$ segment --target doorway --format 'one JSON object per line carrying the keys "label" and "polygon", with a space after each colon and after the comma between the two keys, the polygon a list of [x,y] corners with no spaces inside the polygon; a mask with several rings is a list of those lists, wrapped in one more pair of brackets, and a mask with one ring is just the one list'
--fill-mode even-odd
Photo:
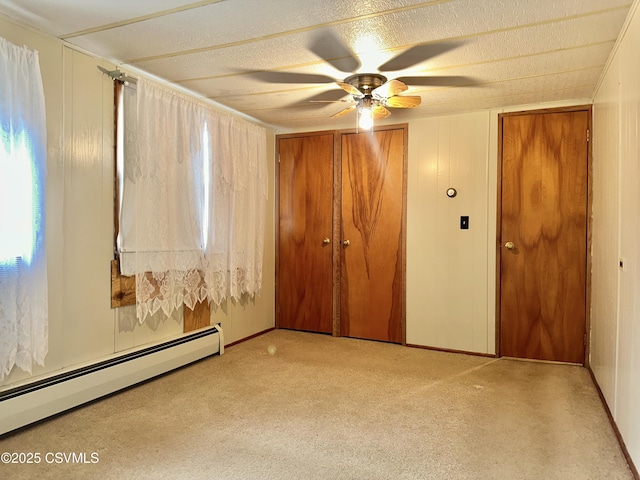
{"label": "doorway", "polygon": [[587,301],[589,190],[589,140],[591,107],[574,108],[499,115],[500,140],[498,222],[498,347],[501,356],[585,364]]}

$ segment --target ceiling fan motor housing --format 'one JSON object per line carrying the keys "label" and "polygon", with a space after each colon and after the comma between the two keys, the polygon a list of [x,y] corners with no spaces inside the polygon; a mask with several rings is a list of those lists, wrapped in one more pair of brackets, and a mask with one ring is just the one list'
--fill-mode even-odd
{"label": "ceiling fan motor housing", "polygon": [[363,74],[358,74],[352,75],[346,78],[343,82],[351,85],[355,87],[359,90],[366,95],[370,95],[371,91],[387,82],[387,78],[381,74],[371,73],[365,73]]}

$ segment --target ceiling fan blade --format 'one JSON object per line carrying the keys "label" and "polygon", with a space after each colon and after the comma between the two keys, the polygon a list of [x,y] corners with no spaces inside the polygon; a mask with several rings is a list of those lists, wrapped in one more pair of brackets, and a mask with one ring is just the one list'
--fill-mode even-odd
{"label": "ceiling fan blade", "polygon": [[335,79],[328,76],[317,74],[309,74],[293,72],[267,71],[259,71],[255,72],[250,72],[250,75],[262,81],[270,83],[333,83]]}
{"label": "ceiling fan blade", "polygon": [[[321,98],[318,94],[306,100],[298,101],[293,103],[287,106],[296,107],[312,107],[316,104],[338,103],[349,104],[355,103],[355,100],[351,97],[347,97],[340,99],[333,100],[329,99],[325,100],[319,99]],[[344,92],[341,93],[344,95]]]}
{"label": "ceiling fan blade", "polygon": [[378,105],[374,106],[372,110],[373,118],[375,120],[382,119],[387,117],[392,113],[382,105],[378,104]]}
{"label": "ceiling fan blade", "polygon": [[340,100],[311,100],[308,102],[313,103],[353,103],[354,101],[355,100],[342,99]]}
{"label": "ceiling fan blade", "polygon": [[323,34],[315,36],[312,42],[309,46],[309,50],[338,70],[344,72],[354,72],[361,66],[361,62],[357,59],[346,45],[334,33],[324,32]]}
{"label": "ceiling fan blade", "polygon": [[477,80],[472,77],[462,76],[408,76],[397,78],[400,80],[410,85],[425,86],[472,86],[477,84]]}
{"label": "ceiling fan blade", "polygon": [[340,89],[331,89],[316,94],[310,97],[305,101],[310,102],[323,102],[346,101],[351,101],[351,97],[345,98],[346,96],[345,92]]}
{"label": "ceiling fan blade", "polygon": [[394,79],[396,80],[391,80],[376,88],[371,92],[372,96],[380,99],[384,98],[388,98],[396,95],[408,89],[407,85],[401,81]]}
{"label": "ceiling fan blade", "polygon": [[464,42],[440,42],[417,45],[408,49],[389,60],[378,68],[379,72],[395,71],[402,70],[420,63],[461,46]]}
{"label": "ceiling fan blade", "polygon": [[366,96],[359,89],[352,85],[348,83],[340,82],[336,82],[338,86],[340,86],[343,90],[352,95],[356,97],[361,97],[359,98]]}
{"label": "ceiling fan blade", "polygon": [[346,108],[331,116],[331,118],[337,118],[347,114],[356,109],[357,105],[353,105]]}
{"label": "ceiling fan blade", "polygon": [[387,99],[384,103],[387,106],[393,108],[412,108],[416,107],[421,104],[421,100],[422,100],[420,96],[394,96]]}

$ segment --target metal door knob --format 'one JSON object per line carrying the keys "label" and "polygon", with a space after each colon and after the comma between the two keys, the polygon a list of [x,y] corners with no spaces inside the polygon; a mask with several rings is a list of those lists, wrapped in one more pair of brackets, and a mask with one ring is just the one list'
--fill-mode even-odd
{"label": "metal door knob", "polygon": [[513,242],[506,242],[504,246],[505,246],[506,249],[511,250],[515,248],[515,246]]}
{"label": "metal door knob", "polygon": [[346,239],[348,240],[345,240],[342,242],[344,246],[349,246],[350,244],[350,240]]}
{"label": "metal door knob", "polygon": [[324,238],[323,240],[323,244],[326,245],[328,245],[330,243],[330,239],[328,238]]}

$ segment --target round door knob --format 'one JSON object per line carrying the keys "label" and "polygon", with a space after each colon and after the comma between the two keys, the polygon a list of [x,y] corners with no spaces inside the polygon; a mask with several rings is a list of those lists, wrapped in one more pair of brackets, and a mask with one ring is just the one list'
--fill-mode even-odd
{"label": "round door knob", "polygon": [[330,243],[330,239],[328,238],[324,238],[323,240],[323,244],[326,245],[328,245]]}
{"label": "round door knob", "polygon": [[515,246],[513,242],[506,242],[504,246],[505,246],[506,249],[511,250],[515,248]]}
{"label": "round door knob", "polygon": [[344,246],[349,246],[350,244],[350,240],[346,239],[348,240],[345,240],[342,242]]}

